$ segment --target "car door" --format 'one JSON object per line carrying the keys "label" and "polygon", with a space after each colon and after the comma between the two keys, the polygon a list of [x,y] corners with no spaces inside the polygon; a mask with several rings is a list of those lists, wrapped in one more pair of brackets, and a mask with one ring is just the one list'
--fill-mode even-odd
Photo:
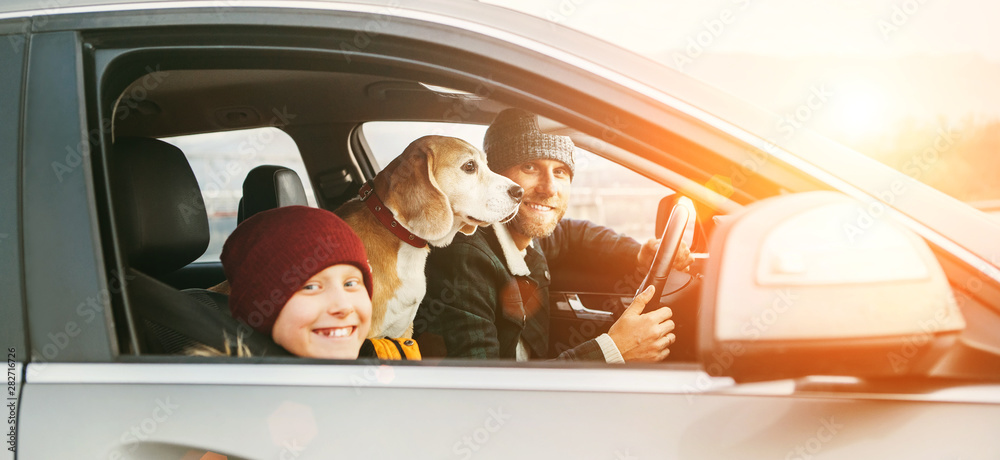
{"label": "car door", "polygon": [[[964,458],[988,458],[996,451],[997,403],[995,385],[964,385],[939,391],[838,391],[837,380],[808,386],[790,380],[738,386],[729,378],[710,378],[698,364],[668,364],[652,367],[613,367],[549,363],[422,362],[418,363],[326,362],[289,358],[198,358],[141,354],[120,292],[129,286],[111,236],[103,154],[111,141],[103,124],[116,95],[108,94],[116,80],[142,76],[113,74],[148,57],[184,56],[201,65],[219,49],[254,58],[303,51],[339,60],[387,57],[408,62],[392,69],[418,68],[425,75],[437,75],[421,60],[475,74],[445,73],[459,83],[494,76],[499,96],[540,109],[592,134],[615,127],[624,133],[615,141],[632,153],[619,161],[660,178],[668,168],[695,180],[698,168],[641,141],[667,136],[668,142],[719,161],[739,156],[726,148],[733,139],[606,77],[610,73],[530,38],[550,24],[486,6],[457,3],[423,9],[413,5],[314,6],[304,10],[228,5],[223,9],[165,6],[162,11],[83,12],[38,24],[30,40],[24,105],[22,209],[23,269],[30,347],[35,350],[22,388],[17,436],[18,456],[26,458],[369,458],[373,457],[438,458],[835,458],[879,455],[933,458],[945,452]],[[497,28],[505,21],[525,25],[520,36]],[[625,129],[604,117],[608,113],[625,115]],[[765,176],[755,187],[778,191]],[[306,46],[285,34],[315,38]],[[490,27],[472,19],[481,15],[492,16]],[[587,40],[560,28],[557,35]],[[804,176],[795,183],[815,184],[816,179]],[[553,80],[562,84],[547,92]]]}
{"label": "car door", "polygon": [[[0,73],[0,106],[8,108],[0,112],[0,179],[0,295],[4,300],[0,305],[0,335],[3,339],[1,346],[7,357],[6,378],[4,401],[6,425],[4,431],[8,441],[6,447],[13,448],[16,441],[17,415],[20,411],[20,396],[23,379],[24,364],[29,361],[25,326],[21,246],[19,190],[20,152],[19,148],[21,121],[19,110],[15,109],[21,107],[21,99],[27,40],[24,33],[26,22],[21,22],[14,31],[0,36],[3,41],[11,45],[0,48],[0,61],[5,63]],[[15,458],[12,450],[4,449],[2,458]]]}

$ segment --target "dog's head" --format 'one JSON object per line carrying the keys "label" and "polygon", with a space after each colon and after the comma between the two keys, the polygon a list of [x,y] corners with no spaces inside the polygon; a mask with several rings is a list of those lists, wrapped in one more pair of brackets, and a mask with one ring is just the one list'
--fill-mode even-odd
{"label": "dog's head", "polygon": [[425,136],[413,142],[374,179],[376,190],[401,223],[416,235],[431,242],[445,240],[446,245],[457,230],[469,235],[475,232],[476,227],[509,220],[517,211],[523,191],[520,186],[509,179],[493,172],[487,166],[485,154],[467,142],[456,138],[440,136]]}

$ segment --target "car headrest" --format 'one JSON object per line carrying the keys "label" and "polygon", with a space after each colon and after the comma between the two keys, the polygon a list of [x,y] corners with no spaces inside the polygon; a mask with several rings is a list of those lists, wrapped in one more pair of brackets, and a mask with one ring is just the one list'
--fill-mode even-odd
{"label": "car headrest", "polygon": [[114,144],[111,170],[112,200],[120,245],[130,267],[152,276],[172,272],[190,263],[202,255],[207,248],[210,236],[205,204],[195,176],[185,156],[177,147],[162,141],[146,138],[120,138]]}
{"label": "car headrest", "polygon": [[259,212],[285,206],[296,205],[308,206],[304,187],[297,173],[286,167],[271,165],[261,165],[251,170],[244,181],[243,186],[243,196],[240,202],[238,213],[237,224]]}

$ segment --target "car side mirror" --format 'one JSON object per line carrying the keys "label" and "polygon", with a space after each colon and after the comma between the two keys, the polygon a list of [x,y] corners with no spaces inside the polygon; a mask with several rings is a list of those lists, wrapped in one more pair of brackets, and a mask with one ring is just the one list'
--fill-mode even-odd
{"label": "car side mirror", "polygon": [[822,191],[779,196],[758,202],[719,224],[713,234],[702,288],[699,327],[699,357],[709,375],[733,377],[737,381],[767,380],[818,375],[843,375],[861,377],[888,377],[927,374],[947,349],[952,346],[966,325],[941,267],[925,241],[884,213],[860,226],[858,216],[867,212],[865,206],[839,193]]}

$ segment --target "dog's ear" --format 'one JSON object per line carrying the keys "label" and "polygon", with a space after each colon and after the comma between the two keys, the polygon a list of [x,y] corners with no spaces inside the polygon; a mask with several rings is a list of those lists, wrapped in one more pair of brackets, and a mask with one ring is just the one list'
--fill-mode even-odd
{"label": "dog's ear", "polygon": [[459,231],[462,233],[468,236],[473,235],[476,231],[478,227],[478,226],[465,223],[464,222]]}
{"label": "dog's ear", "polygon": [[431,241],[443,238],[453,228],[454,216],[449,199],[440,188],[433,173],[434,161],[434,151],[426,138],[421,138],[410,144],[401,155],[388,165],[378,176],[384,176],[388,187],[387,195],[383,198],[388,206],[396,212],[396,218],[419,237]]}

